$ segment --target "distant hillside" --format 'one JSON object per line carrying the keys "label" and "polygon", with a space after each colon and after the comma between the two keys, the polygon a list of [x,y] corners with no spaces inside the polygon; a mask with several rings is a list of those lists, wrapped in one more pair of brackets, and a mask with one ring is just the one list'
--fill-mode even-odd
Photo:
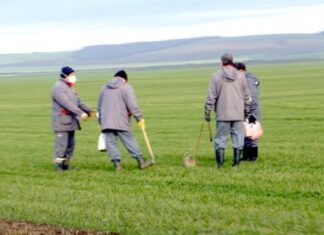
{"label": "distant hillside", "polygon": [[89,46],[77,51],[63,52],[59,53],[41,53],[0,55],[0,67],[37,67],[41,66],[45,67],[60,66],[68,64],[74,66],[114,65],[147,64],[161,64],[165,65],[179,63],[184,64],[189,63],[206,62],[218,61],[220,56],[226,52],[232,53],[235,58],[246,61],[250,60],[257,61],[283,61],[287,60],[324,59],[324,32],[314,34],[292,34],[272,35],[233,37],[207,37],[151,42],[143,42],[114,45],[103,45]]}
{"label": "distant hillside", "polygon": [[225,52],[229,52],[246,60],[260,60],[264,61],[275,60],[300,59],[307,57],[317,57],[315,54],[324,59],[324,34],[296,34],[294,35],[277,35],[255,36],[226,38],[222,37],[209,37],[179,40],[156,42],[138,43],[119,45],[90,46],[74,53],[71,56],[78,61],[88,63],[132,63],[155,62],[192,61],[217,59]]}

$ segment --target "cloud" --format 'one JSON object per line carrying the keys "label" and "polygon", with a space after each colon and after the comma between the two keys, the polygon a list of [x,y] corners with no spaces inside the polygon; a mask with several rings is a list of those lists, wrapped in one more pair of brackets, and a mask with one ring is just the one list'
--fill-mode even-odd
{"label": "cloud", "polygon": [[183,19],[188,20],[192,19],[215,18],[229,18],[227,17],[234,18],[250,17],[263,16],[272,16],[277,15],[290,14],[294,13],[296,14],[300,14],[306,11],[313,11],[313,10],[317,11],[319,7],[323,7],[324,5],[316,5],[312,6],[298,6],[294,7],[276,8],[264,8],[266,7],[258,8],[253,8],[253,7],[245,9],[244,8],[236,9],[221,10],[217,9],[216,10],[196,11],[190,11],[184,12],[175,16],[176,19]]}
{"label": "cloud", "polygon": [[[206,36],[232,36],[269,34],[290,33],[311,33],[322,31],[324,27],[318,22],[324,22],[324,5],[317,5],[319,6],[297,7],[277,9],[255,9],[228,11],[194,11],[185,13],[178,15],[170,15],[162,16],[157,15],[146,18],[150,23],[143,25],[123,22],[122,24],[114,23],[107,20],[103,21],[72,21],[72,22],[29,24],[22,27],[17,25],[3,26],[0,29],[1,40],[0,49],[0,53],[26,52],[45,51],[64,51],[75,50],[88,45],[107,44],[118,44],[130,42],[145,41],[149,41]],[[170,21],[174,23],[158,24],[163,21],[166,22]]]}

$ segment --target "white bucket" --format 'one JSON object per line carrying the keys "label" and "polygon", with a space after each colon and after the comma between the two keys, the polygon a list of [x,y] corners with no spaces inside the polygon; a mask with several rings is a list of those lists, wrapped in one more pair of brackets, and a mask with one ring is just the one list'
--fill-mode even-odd
{"label": "white bucket", "polygon": [[99,136],[98,141],[98,145],[97,147],[98,151],[102,151],[100,152],[106,151],[106,146],[105,137],[103,133],[102,132]]}

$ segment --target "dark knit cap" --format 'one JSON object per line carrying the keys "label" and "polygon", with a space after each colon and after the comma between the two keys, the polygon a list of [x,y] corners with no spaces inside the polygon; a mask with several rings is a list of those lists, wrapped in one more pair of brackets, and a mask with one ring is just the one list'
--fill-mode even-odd
{"label": "dark knit cap", "polygon": [[119,77],[123,78],[127,81],[128,80],[127,73],[123,70],[121,70],[117,72],[114,76],[115,77]]}
{"label": "dark knit cap", "polygon": [[244,63],[240,62],[236,62],[234,65],[234,67],[238,70],[242,70],[246,71],[246,67]]}
{"label": "dark knit cap", "polygon": [[65,66],[67,67],[62,67],[60,76],[63,78],[65,78],[71,74],[71,73],[75,72],[71,67]]}
{"label": "dark knit cap", "polygon": [[231,54],[225,53],[227,54],[222,55],[221,59],[222,63],[224,66],[229,65],[233,65],[233,56]]}

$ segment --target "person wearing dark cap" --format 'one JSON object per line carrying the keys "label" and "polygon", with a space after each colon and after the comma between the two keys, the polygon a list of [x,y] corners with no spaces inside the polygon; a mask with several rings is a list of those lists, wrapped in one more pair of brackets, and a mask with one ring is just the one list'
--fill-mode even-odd
{"label": "person wearing dark cap", "polygon": [[223,167],[225,151],[228,137],[231,136],[232,140],[234,156],[233,159],[233,166],[238,166],[240,160],[244,143],[244,137],[245,135],[243,122],[249,110],[250,102],[251,101],[250,94],[244,74],[239,72],[233,65],[233,57],[229,54],[224,54],[221,58],[221,69],[212,75],[209,85],[208,92],[205,104],[205,120],[210,123],[211,119],[211,113],[213,109],[215,110],[217,119],[217,134],[215,140],[215,146],[216,162],[219,167]]}
{"label": "person wearing dark cap", "polygon": [[69,162],[73,155],[75,144],[75,130],[79,130],[81,129],[79,120],[87,121],[89,117],[92,113],[92,109],[81,100],[73,88],[77,80],[75,72],[71,67],[63,67],[60,74],[60,78],[53,87],[51,95],[52,101],[52,126],[56,136],[55,143],[55,158],[54,160],[57,171],[69,170]]}
{"label": "person wearing dark cap", "polygon": [[132,133],[131,126],[131,117],[134,117],[141,128],[145,128],[145,124],[143,116],[138,106],[134,90],[128,82],[128,78],[127,73],[123,70],[116,72],[113,79],[108,82],[102,89],[99,96],[97,109],[98,113],[98,119],[103,135],[104,133],[108,153],[114,166],[116,171],[122,170],[121,162],[122,158],[118,147],[117,140],[119,138],[133,158],[137,160],[139,169],[143,169],[153,165],[152,161],[145,161],[138,145]]}
{"label": "person wearing dark cap", "polygon": [[[240,71],[245,74],[246,80],[247,78],[247,83],[251,94],[252,102],[251,100],[250,110],[248,115],[248,119],[249,123],[254,123],[258,120],[260,123],[261,117],[260,107],[259,88],[260,82],[259,80],[255,75],[251,73],[246,70],[246,66],[244,63],[238,62],[236,64],[235,62],[235,67]],[[245,138],[244,146],[243,151],[243,157],[240,159],[243,161],[255,161],[258,157],[258,140],[252,140],[248,138]]]}

